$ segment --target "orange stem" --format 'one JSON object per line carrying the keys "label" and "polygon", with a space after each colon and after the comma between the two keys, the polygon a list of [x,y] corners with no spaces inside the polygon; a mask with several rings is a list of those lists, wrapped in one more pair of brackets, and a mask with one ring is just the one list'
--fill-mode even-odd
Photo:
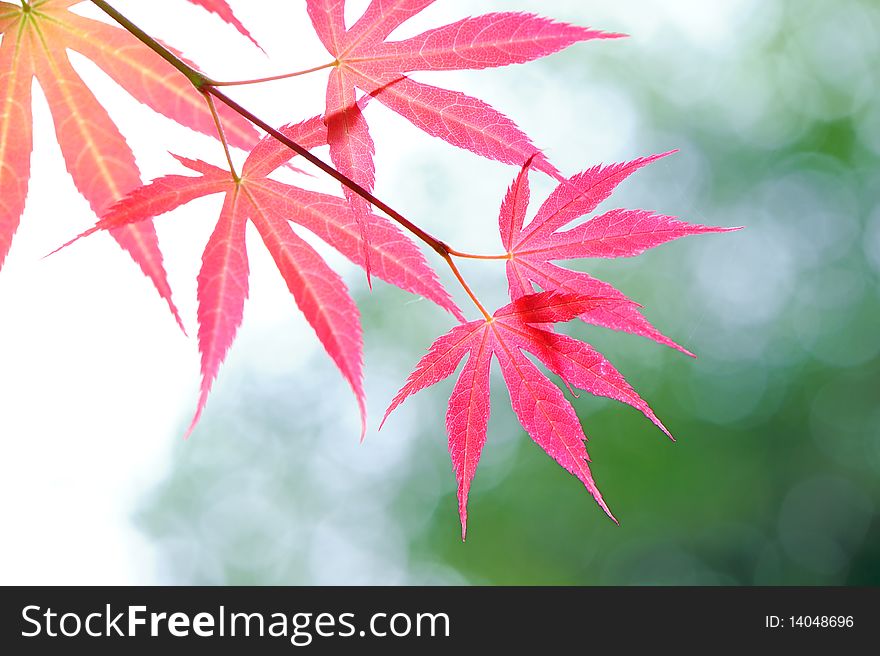
{"label": "orange stem", "polygon": [[334,62],[295,72],[259,78],[237,81],[211,81],[212,86],[234,86],[255,84],[274,81],[296,77],[319,71],[331,67],[336,66],[338,62]]}
{"label": "orange stem", "polygon": [[485,255],[473,254],[462,252],[449,248],[448,253],[453,256],[466,259],[485,260],[508,260],[512,258],[511,253],[508,253],[496,255]]}

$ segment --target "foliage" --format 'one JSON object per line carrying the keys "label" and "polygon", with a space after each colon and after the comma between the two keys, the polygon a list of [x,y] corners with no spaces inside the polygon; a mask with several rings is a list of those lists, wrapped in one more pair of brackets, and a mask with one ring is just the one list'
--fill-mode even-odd
{"label": "foliage", "polygon": [[[0,89],[4,90],[0,120],[0,265],[7,252],[25,204],[32,139],[28,109],[31,79],[35,76],[48,96],[69,173],[100,219],[85,235],[107,229],[152,280],[179,322],[151,220],[205,194],[226,194],[219,220],[204,251],[198,286],[202,388],[189,435],[200,418],[213,382],[241,322],[248,289],[247,222],[254,224],[301,311],[355,394],[366,431],[360,315],[343,282],[290,224],[309,230],[378,278],[436,302],[462,322],[434,344],[388,411],[412,393],[452,374],[466,354],[470,355],[452,394],[447,420],[449,447],[458,480],[463,537],[469,488],[486,436],[490,363],[497,357],[517,416],[530,436],[589,489],[600,506],[611,515],[590,473],[581,424],[562,392],[522,353],[527,350],[570,385],[633,405],[668,434],[656,416],[610,363],[591,346],[556,332],[552,325],[576,319],[641,335],[689,353],[649,324],[634,302],[606,283],[551,262],[588,257],[628,257],[685,235],[724,231],[641,210],[612,210],[565,230],[573,221],[592,212],[629,174],[663,155],[588,170],[566,179],[511,120],[479,99],[409,79],[407,72],[496,67],[536,60],[582,41],[622,36],[556,22],[526,13],[504,12],[469,18],[399,41],[388,40],[395,30],[434,0],[372,0],[362,17],[346,29],[343,0],[306,0],[308,16],[333,61],[323,66],[271,78],[221,83],[205,77],[194,65],[135,26],[105,2],[93,0],[125,30],[71,13],[72,0],[44,0],[18,5],[0,2]],[[374,145],[363,109],[374,98],[434,137],[521,170],[502,205],[499,225],[505,253],[495,255],[472,254],[454,249],[375,197]],[[181,156],[177,160],[199,176],[167,175],[143,186],[127,143],[67,60],[67,48],[89,57],[139,100],[184,125],[220,138],[229,169]],[[325,114],[276,130],[224,94],[221,87],[296,76],[330,68]],[[461,258],[506,262],[512,303],[489,314],[454,264]],[[309,191],[267,177],[298,154],[341,182],[345,199]],[[392,222],[396,222],[439,254],[481,314],[481,320],[467,322],[419,250]],[[560,182],[529,224],[524,225],[531,167]],[[197,1],[253,40],[225,2]],[[238,173],[230,145],[251,151]],[[308,151],[329,144],[332,168]],[[251,123],[269,133],[259,143]]]}

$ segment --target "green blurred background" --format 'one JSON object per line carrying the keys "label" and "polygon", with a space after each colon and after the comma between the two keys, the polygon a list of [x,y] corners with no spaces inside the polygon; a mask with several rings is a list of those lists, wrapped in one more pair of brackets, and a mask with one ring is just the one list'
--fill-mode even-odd
{"label": "green blurred background", "polygon": [[[176,442],[166,477],[140,502],[136,525],[156,545],[162,582],[254,584],[538,584],[875,585],[880,583],[880,294],[880,110],[876,64],[880,59],[880,5],[875,2],[803,0],[754,2],[543,2],[485,2],[487,9],[520,9],[632,35],[627,41],[581,44],[543,61],[508,69],[421,78],[482,96],[520,123],[568,174],[591,165],[676,148],[682,152],[631,178],[604,207],[643,207],[714,225],[744,225],[742,232],[681,240],[632,260],[575,263],[635,297],[657,327],[698,354],[696,361],[646,340],[582,325],[570,327],[613,361],[677,437],[674,445],[632,408],[584,395],[573,402],[588,435],[594,475],[621,526],[605,518],[580,484],[545,455],[517,425],[498,371],[493,371],[493,410],[486,450],[472,487],[468,541],[462,544],[443,420],[452,379],[413,398],[376,434],[376,419],[430,342],[452,325],[441,311],[381,284],[370,294],[356,271],[347,276],[363,310],[371,432],[359,446],[355,403],[327,357],[316,351],[293,367],[272,366],[272,357],[292,345],[286,334],[245,333],[224,369],[200,430],[188,443]],[[401,155],[378,138],[379,193],[458,246],[494,252],[497,206],[515,171],[433,143],[371,105],[370,120],[417,145]],[[477,263],[465,270],[489,302],[504,302],[501,268]],[[535,198],[543,199],[551,184],[535,177]],[[474,10],[459,2],[453,18]]]}

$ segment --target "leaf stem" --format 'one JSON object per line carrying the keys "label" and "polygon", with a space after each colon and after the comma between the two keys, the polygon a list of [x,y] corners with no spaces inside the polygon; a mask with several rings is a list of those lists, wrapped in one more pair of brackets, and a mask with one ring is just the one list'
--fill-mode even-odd
{"label": "leaf stem", "polygon": [[248,85],[275,81],[305,75],[338,65],[337,60],[329,63],[300,71],[266,77],[235,81],[212,81],[211,84],[216,87],[231,86]]}
{"label": "leaf stem", "polygon": [[492,317],[486,310],[472,290],[462,275],[449,254],[442,255],[442,256],[464,290],[488,322],[492,322]]}
{"label": "leaf stem", "polygon": [[236,183],[240,182],[240,177],[237,172],[233,163],[225,133],[222,123],[217,112],[213,97],[209,93],[202,91],[211,112],[219,137],[223,146],[228,165],[231,173]]}
{"label": "leaf stem", "polygon": [[496,255],[486,255],[472,254],[458,251],[449,247],[448,250],[449,255],[465,259],[486,260],[509,260],[512,258],[512,254],[508,253]]}

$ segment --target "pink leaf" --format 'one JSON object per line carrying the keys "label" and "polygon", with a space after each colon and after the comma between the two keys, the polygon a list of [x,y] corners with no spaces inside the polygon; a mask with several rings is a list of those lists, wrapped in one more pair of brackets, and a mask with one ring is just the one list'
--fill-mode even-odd
{"label": "pink leaf", "polygon": [[[407,40],[386,43],[383,52],[385,57],[375,62],[378,69],[396,71],[478,69],[523,63],[547,56],[580,41],[601,38],[615,38],[623,35],[610,34],[557,22],[531,14],[518,13],[492,13],[468,18],[428,31]],[[351,49],[354,55],[367,47]]]}
{"label": "pink leaf", "polygon": [[615,209],[594,218],[567,231],[553,233],[541,241],[533,240],[527,248],[518,251],[519,256],[539,254],[557,259],[569,259],[593,257],[612,258],[636,256],[653,247],[686,236],[716,232],[729,232],[731,228],[713,227],[686,223],[669,216],[657,215],[644,210],[631,210]]}
{"label": "pink leaf", "polygon": [[[55,123],[56,137],[69,172],[77,188],[89,203],[93,211],[99,216],[126,193],[140,185],[140,175],[131,150],[107,113],[71,66],[65,53],[46,49],[44,57],[35,60],[35,73],[46,96]],[[151,281],[159,294],[167,303],[178,324],[183,330],[183,325],[172,298],[155,231],[151,223],[143,222],[112,230],[111,234],[117,242],[132,258]]]}
{"label": "pink leaf", "polygon": [[386,421],[389,415],[408,397],[450,376],[454,372],[464,355],[473,348],[476,339],[480,339],[485,325],[484,321],[476,321],[455,327],[450,331],[436,340],[431,346],[428,353],[421,359],[403,387],[394,398],[386,411],[382,424]]}
{"label": "pink leaf", "polygon": [[621,182],[638,169],[676,151],[671,151],[624,163],[608,165],[598,165],[561,182],[541,207],[535,218],[523,231],[515,243],[515,250],[520,251],[528,243],[546,236],[575,219],[590,212],[606,199]]}
{"label": "pink leaf", "polygon": [[[355,182],[368,191],[372,191],[375,183],[375,169],[373,161],[374,144],[367,125],[356,100],[354,85],[339,68],[334,68],[329,77],[327,95],[327,114],[324,119],[327,126],[327,138],[330,148],[331,158],[338,171]],[[370,276],[369,242],[370,238],[366,217],[370,211],[370,204],[346,185],[343,189],[357,220],[364,246],[363,257],[368,280]]]}
{"label": "pink leaf", "polygon": [[[242,176],[264,177],[295,157],[296,153],[270,135],[266,135],[253,149],[246,160],[242,168]],[[327,129],[322,116],[316,116],[299,123],[283,127],[279,131],[294,142],[309,150],[327,144]]]}
{"label": "pink leaf", "polygon": [[[355,88],[348,75],[334,67],[328,82],[327,99],[328,111],[324,118],[327,128],[327,138],[334,163],[340,172],[353,179],[369,191],[373,189],[375,182],[375,170],[373,159],[375,148],[366,123],[355,96]],[[350,201],[366,205],[366,201],[346,187],[344,191],[350,196]]]}
{"label": "pink leaf", "polygon": [[552,371],[562,378],[568,383],[593,395],[607,397],[627,404],[639,410],[658,427],[671,438],[673,437],[647,404],[632,388],[612,364],[600,353],[587,344],[564,335],[547,331],[520,323],[519,325],[506,320],[498,324],[507,331],[510,341],[534,354]]}
{"label": "pink leaf", "polygon": [[361,85],[379,101],[430,135],[442,139],[455,146],[503,163],[521,165],[530,158],[534,158],[534,167],[554,177],[559,175],[557,170],[512,121],[482,101],[461,93],[417,82],[405,76],[384,76],[368,77],[360,75]]}
{"label": "pink leaf", "polygon": [[28,41],[17,35],[6,34],[0,44],[0,269],[3,264],[24,209],[28,186],[32,145],[31,89],[33,75]]}
{"label": "pink leaf", "polygon": [[[564,24],[523,13],[493,13],[461,20],[402,41],[385,41],[395,29],[432,4],[434,0],[373,0],[351,29],[346,32],[344,0],[307,0],[307,10],[318,37],[335,60],[333,75],[341,71],[366,93],[372,95],[429,134],[488,158],[519,166],[534,155],[536,168],[558,179],[560,174],[512,121],[483,102],[460,93],[411,81],[403,73],[414,70],[476,69],[525,62],[554,53],[578,41],[619,36]],[[340,112],[339,97],[330,89],[327,100],[327,116]]]}
{"label": "pink leaf", "polygon": [[538,324],[566,322],[597,307],[605,299],[573,294],[561,294],[555,291],[548,291],[523,296],[496,311],[493,315],[497,318],[513,319],[525,323]]}
{"label": "pink leaf", "polygon": [[559,388],[546,379],[538,370],[517,348],[502,344],[495,352],[508,388],[513,409],[524,429],[536,443],[565,469],[577,477],[585,486],[599,505],[612,520],[617,521],[606,504],[594,481],[588,464],[589,458],[584,443],[586,439],[577,416]]}
{"label": "pink leaf", "polygon": [[203,196],[227,191],[230,184],[227,173],[227,180],[219,180],[203,177],[196,178],[187,176],[170,175],[159,178],[148,184],[134,190],[127,196],[109,208],[95,226],[81,236],[85,236],[99,230],[108,230],[155,218]]}
{"label": "pink leaf", "polygon": [[523,166],[520,172],[509,188],[503,201],[499,215],[499,230],[504,248],[510,250],[514,238],[521,232],[529,203],[530,193],[528,171],[533,159],[529,158]]}
{"label": "pink leaf", "polygon": [[345,37],[344,6],[346,0],[306,0],[308,15],[319,38],[326,49],[335,56],[340,53],[340,47]]}
{"label": "pink leaf", "polygon": [[343,282],[310,246],[294,233],[287,222],[264,208],[261,203],[251,197],[251,217],[297,304],[325,348],[355,393],[361,416],[363,437],[366,430],[366,407],[362,368],[362,336],[358,311]]}
{"label": "pink leaf", "polygon": [[533,282],[543,289],[566,293],[572,293],[588,297],[608,299],[579,317],[585,322],[615,330],[642,336],[680,351],[692,357],[692,353],[658,331],[641,313],[637,304],[611,285],[596,279],[583,272],[568,270],[544,261],[527,258],[515,258],[507,263],[508,279],[513,281],[510,286],[511,297],[517,298],[522,295],[522,280]]}
{"label": "pink leaf", "polygon": [[[357,265],[364,266],[363,245],[360,229],[350,207],[343,199],[305,190],[268,179],[250,181],[249,186],[253,194],[265,208],[270,208],[276,215],[300,224],[335,248]],[[463,322],[463,316],[416,245],[390,222],[370,213],[366,218],[372,238],[369,248],[373,274],[391,284],[431,300]]]}
{"label": "pink leaf", "polygon": [[196,412],[186,433],[187,437],[192,433],[203,411],[214,380],[242,321],[244,303],[248,293],[248,278],[249,270],[245,242],[246,217],[240,192],[232,191],[225,199],[218,223],[207,244],[202,260],[203,264],[198,277],[199,325],[198,336],[201,355],[202,384]]}
{"label": "pink leaf", "polygon": [[[489,367],[492,355],[498,358],[510,395],[513,410],[531,438],[562,466],[581,480],[605,512],[614,519],[597,488],[590,473],[584,435],[575,412],[560,390],[538,371],[519,349],[525,348],[537,354],[551,369],[562,373],[593,391],[633,404],[656,421],[650,410],[610,365],[587,345],[575,349],[570,338],[534,328],[522,322],[508,307],[496,313],[490,321],[477,321],[456,327],[435,341],[386,411],[385,418],[409,396],[452,375],[466,354],[470,356],[452,392],[447,413],[449,448],[458,485],[459,510],[463,540],[466,535],[469,488],[484,445],[489,414]],[[535,297],[545,301],[554,295],[539,294]]]}
{"label": "pink leaf", "polygon": [[590,257],[620,257],[637,255],[652,247],[683,236],[727,231],[731,229],[688,224],[670,217],[658,215],[642,210],[613,210],[560,233],[559,228],[591,211],[611,193],[617,185],[637,169],[669,153],[665,153],[627,163],[593,167],[560,183],[540,208],[535,219],[523,229],[518,229],[522,224],[512,218],[514,201],[519,190],[528,187],[528,167],[524,167],[502,203],[499,229],[509,257],[506,267],[511,299],[515,300],[534,293],[534,284],[546,291],[569,293],[591,298],[596,304],[579,315],[586,322],[644,336],[693,356],[690,352],[663,335],[642,316],[637,305],[609,284],[597,280],[585,273],[569,270],[551,264],[550,260]]}
{"label": "pink leaf", "polygon": [[458,485],[459,512],[462,531],[462,541],[467,537],[467,508],[470,485],[477,467],[486,438],[490,409],[490,369],[492,350],[488,343],[491,332],[484,329],[479,339],[475,340],[470,357],[463,369],[453,389],[449,402],[446,418],[449,451]]}

